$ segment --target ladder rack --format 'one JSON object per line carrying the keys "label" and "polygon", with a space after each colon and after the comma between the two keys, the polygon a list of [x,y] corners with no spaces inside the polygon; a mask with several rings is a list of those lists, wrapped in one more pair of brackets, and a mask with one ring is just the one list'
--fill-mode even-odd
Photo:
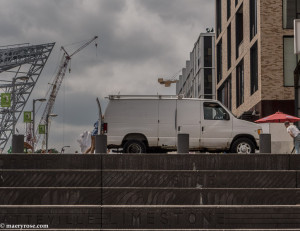
{"label": "ladder rack", "polygon": [[110,100],[127,99],[182,99],[183,97],[183,95],[110,95],[107,97],[104,98],[108,98]]}

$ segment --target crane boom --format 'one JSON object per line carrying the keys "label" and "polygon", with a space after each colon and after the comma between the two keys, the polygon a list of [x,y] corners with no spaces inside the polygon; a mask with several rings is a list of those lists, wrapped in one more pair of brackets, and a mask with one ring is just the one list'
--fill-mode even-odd
{"label": "crane boom", "polygon": [[[46,124],[47,115],[51,114],[52,113],[54,104],[59,90],[62,83],[68,67],[72,56],[73,56],[83,49],[99,37],[95,36],[75,51],[70,55],[66,52],[66,51],[63,46],[62,49],[64,52],[60,62],[59,68],[54,80],[52,84],[51,85],[51,91],[45,108],[43,113],[39,124]],[[36,141],[37,144],[39,141],[40,135],[38,135]],[[37,133],[38,132],[34,133],[37,134]]]}
{"label": "crane boom", "polygon": [[86,47],[91,43],[99,37],[97,36],[96,36],[87,42],[82,46],[75,51],[69,56],[70,58]]}

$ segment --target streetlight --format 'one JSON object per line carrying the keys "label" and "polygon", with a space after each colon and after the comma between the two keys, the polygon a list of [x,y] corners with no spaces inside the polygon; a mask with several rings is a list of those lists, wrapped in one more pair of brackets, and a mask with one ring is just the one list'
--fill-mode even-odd
{"label": "streetlight", "polygon": [[70,148],[70,146],[63,146],[61,150],[61,153],[64,153],[65,149],[63,149],[67,147]]}
{"label": "streetlight", "polygon": [[12,135],[15,135],[15,131],[16,121],[17,123],[15,116],[16,99],[15,98],[15,89],[16,81],[19,80],[25,81],[29,79],[29,77],[25,76],[21,76],[17,77],[14,77],[12,81],[12,108],[13,124]]}
{"label": "streetlight", "polygon": [[56,114],[47,114],[46,119],[46,153],[48,153],[48,133],[49,133],[48,129],[49,117],[55,117],[58,115]]}
{"label": "streetlight", "polygon": [[43,98],[39,98],[41,99],[33,99],[33,113],[32,128],[32,137],[33,141],[32,144],[33,150],[32,150],[34,154],[35,148],[35,141],[36,143],[35,136],[35,103],[36,101],[43,102],[47,100]]}

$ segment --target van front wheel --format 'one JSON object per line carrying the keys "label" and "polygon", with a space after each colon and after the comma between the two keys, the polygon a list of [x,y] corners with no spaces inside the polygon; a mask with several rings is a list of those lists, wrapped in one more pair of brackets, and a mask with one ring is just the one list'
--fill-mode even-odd
{"label": "van front wheel", "polygon": [[255,146],[251,140],[247,138],[242,138],[238,139],[232,144],[231,151],[233,153],[243,154],[247,154],[254,153],[255,151]]}
{"label": "van front wheel", "polygon": [[126,153],[146,153],[146,147],[144,143],[140,141],[136,140],[130,140],[126,142],[123,147],[123,152]]}

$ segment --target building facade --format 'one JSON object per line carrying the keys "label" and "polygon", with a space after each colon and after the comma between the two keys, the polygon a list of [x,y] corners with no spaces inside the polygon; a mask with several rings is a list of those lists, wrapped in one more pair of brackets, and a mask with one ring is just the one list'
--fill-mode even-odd
{"label": "building facade", "polygon": [[216,94],[215,89],[216,89],[215,82],[215,56],[214,58],[215,50],[215,33],[201,33],[194,45],[192,52],[190,54],[190,60],[186,61],[185,68],[182,69],[182,75],[179,76],[179,80],[176,85],[176,95],[182,94],[188,98],[208,98],[210,99],[215,98]]}
{"label": "building facade", "polygon": [[295,114],[294,89],[294,77],[293,72],[297,63],[297,57],[293,53],[293,20],[300,16],[300,0],[216,0],[216,73],[217,99],[230,108],[235,115],[239,117],[253,116],[252,120],[272,114],[278,111],[290,114]]}

